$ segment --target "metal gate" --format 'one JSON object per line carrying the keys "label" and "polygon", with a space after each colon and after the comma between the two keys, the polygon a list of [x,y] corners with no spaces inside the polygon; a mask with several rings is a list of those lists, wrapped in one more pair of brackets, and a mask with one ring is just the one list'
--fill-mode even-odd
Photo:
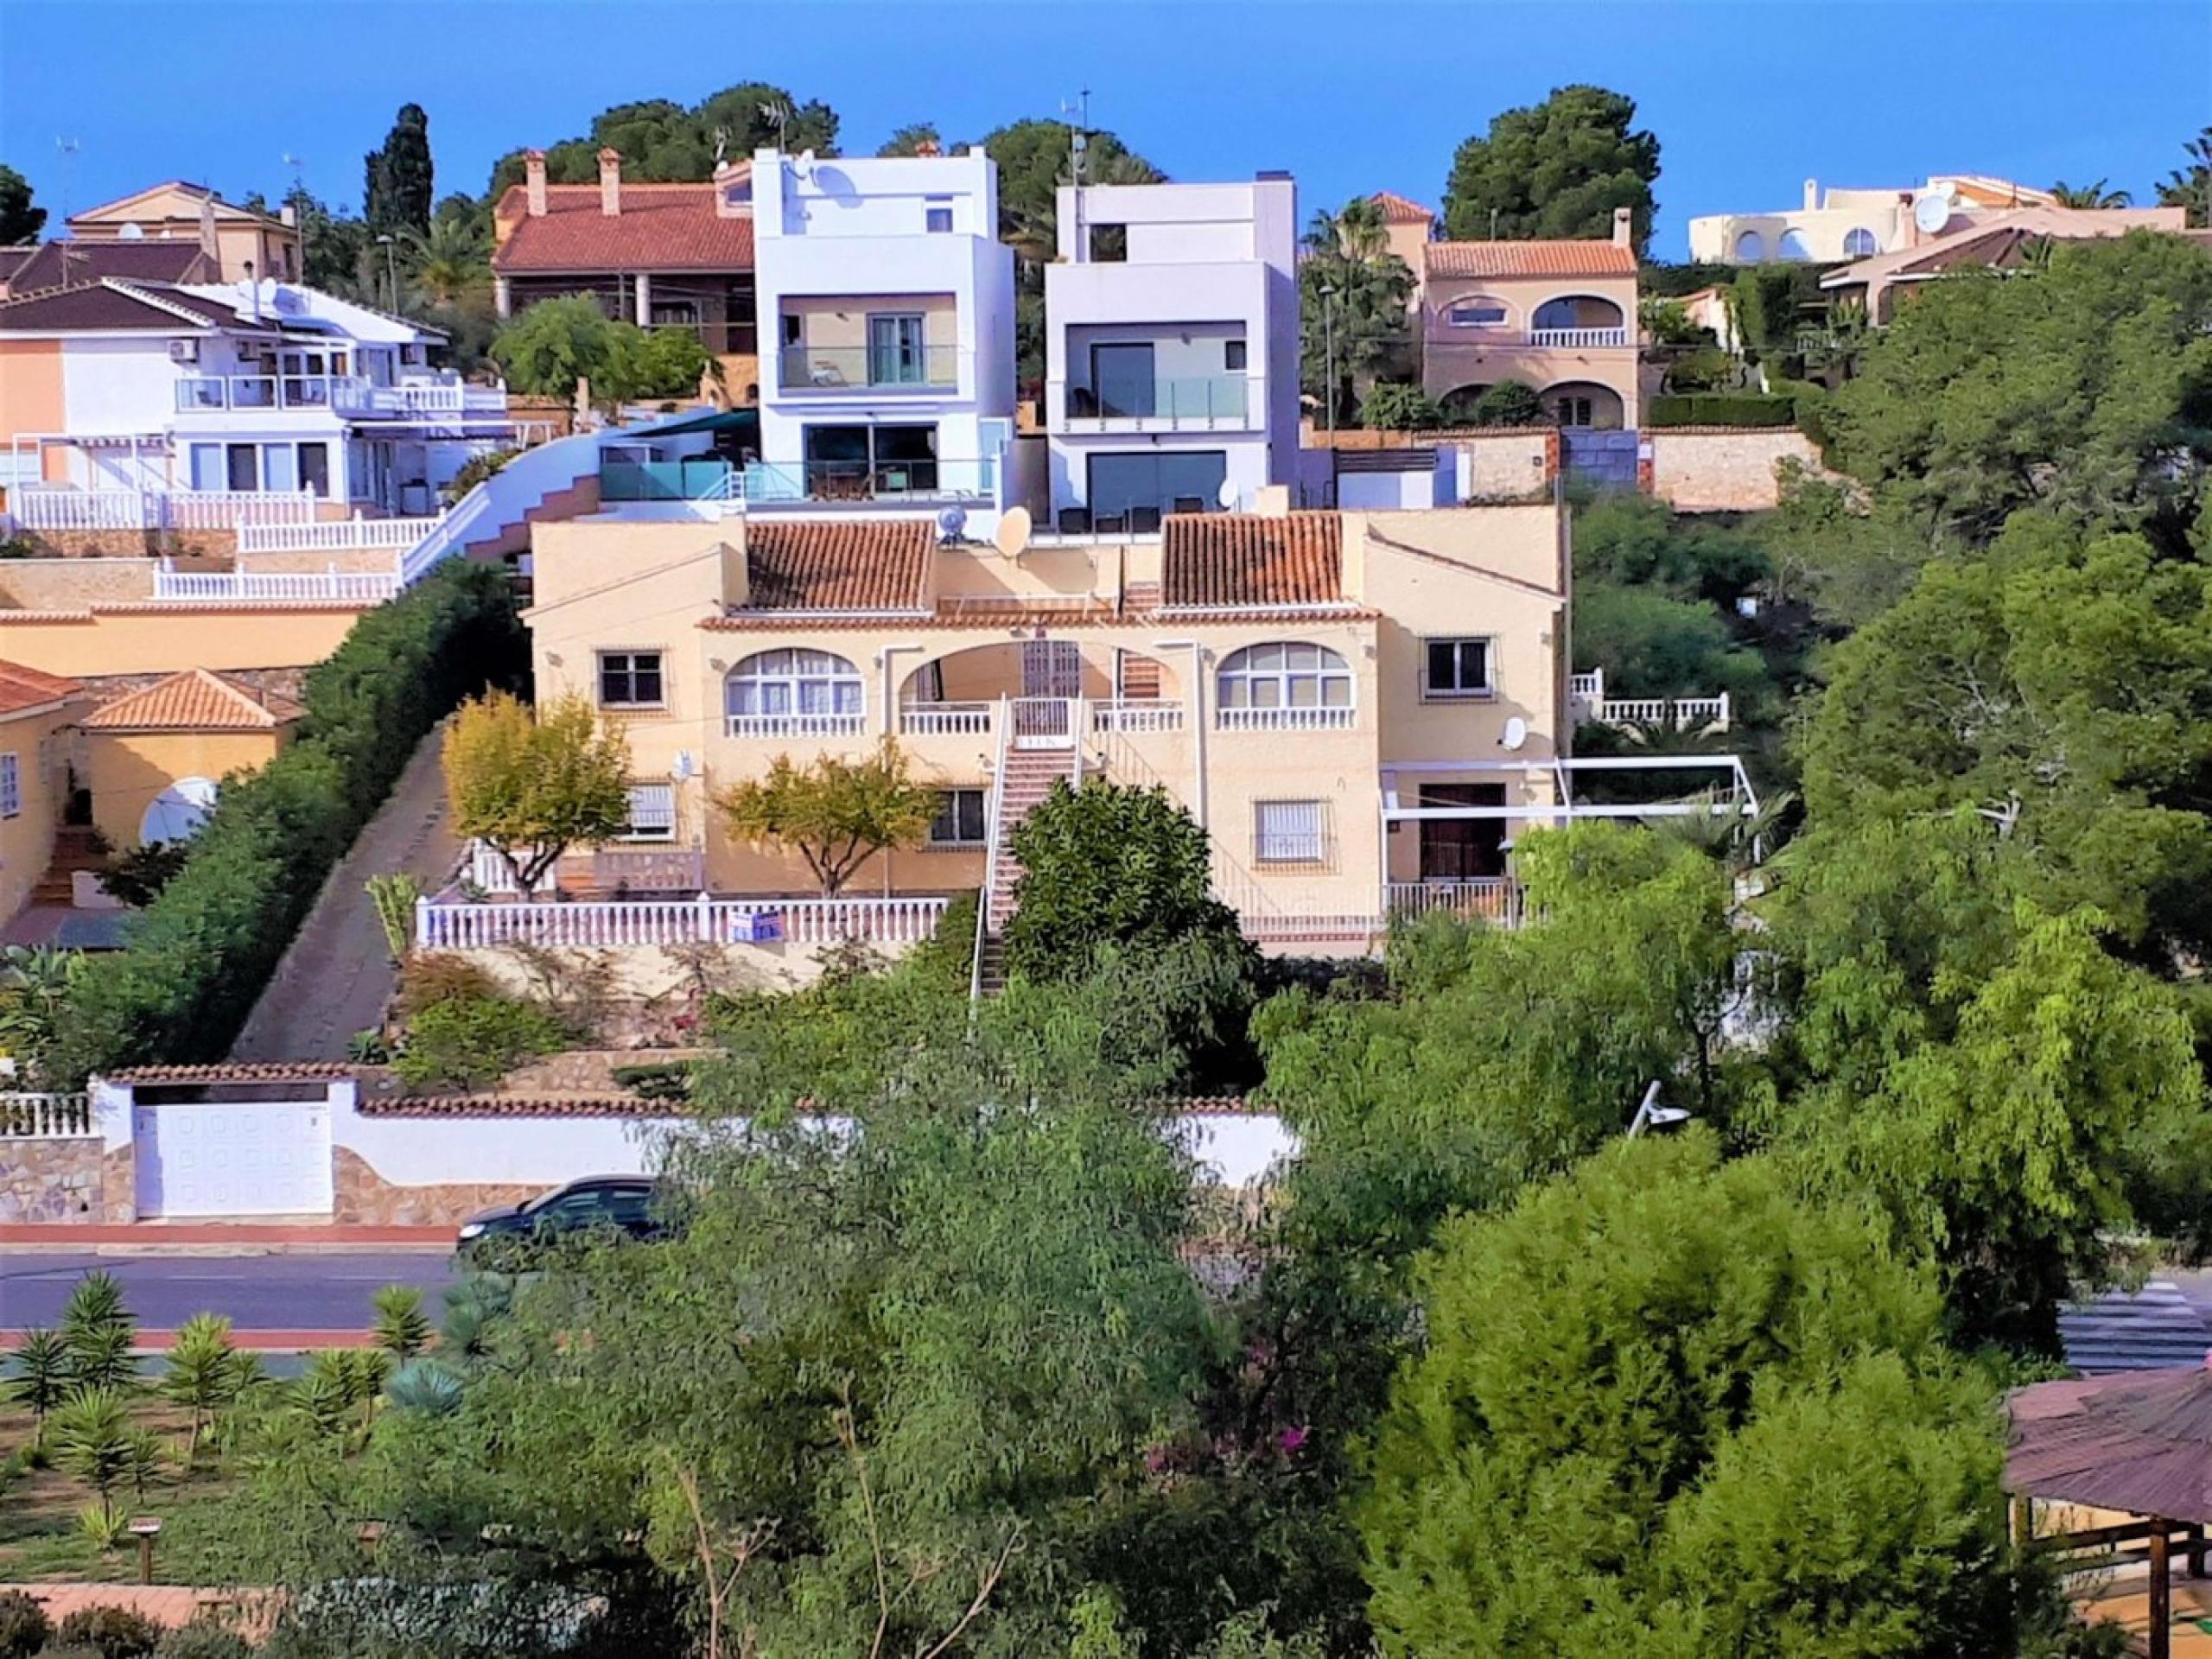
{"label": "metal gate", "polygon": [[323,1215],[332,1211],[334,1198],[330,1108],[327,1100],[292,1102],[215,1102],[136,1105],[132,1115],[137,1210],[141,1217]]}

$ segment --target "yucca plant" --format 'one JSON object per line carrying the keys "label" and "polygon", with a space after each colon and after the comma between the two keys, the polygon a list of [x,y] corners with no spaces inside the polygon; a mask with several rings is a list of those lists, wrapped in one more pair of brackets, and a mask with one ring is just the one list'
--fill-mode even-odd
{"label": "yucca plant", "polygon": [[302,1413],[321,1433],[332,1435],[344,1433],[349,1428],[356,1403],[357,1370],[346,1351],[327,1350],[313,1353],[302,1374],[290,1385],[291,1398]]}
{"label": "yucca plant", "polygon": [[464,1384],[455,1373],[435,1359],[417,1357],[403,1363],[386,1382],[385,1392],[388,1402],[396,1409],[418,1412],[427,1415],[443,1416],[458,1410],[463,1401]]}
{"label": "yucca plant", "polygon": [[111,1497],[114,1485],[128,1472],[131,1459],[130,1429],[122,1397],[112,1389],[95,1389],[75,1395],[53,1414],[51,1424],[53,1457],[63,1471],[95,1487],[105,1503]]}
{"label": "yucca plant", "polygon": [[137,1382],[139,1364],[132,1351],[137,1334],[130,1327],[109,1325],[93,1328],[67,1342],[72,1391],[125,1390]]}
{"label": "yucca plant", "polygon": [[8,1385],[8,1399],[30,1411],[34,1420],[34,1445],[43,1445],[48,1414],[65,1401],[71,1384],[71,1362],[67,1344],[57,1332],[44,1328],[28,1331],[12,1357],[12,1374]]}
{"label": "yucca plant", "polygon": [[394,1284],[378,1289],[372,1298],[376,1318],[372,1330],[377,1346],[401,1363],[411,1358],[426,1348],[432,1330],[423,1310],[423,1296],[419,1287]]}
{"label": "yucca plant", "polygon": [[349,1385],[354,1404],[359,1408],[364,1433],[372,1421],[376,1402],[396,1363],[392,1356],[380,1346],[344,1351],[343,1357],[347,1367]]}
{"label": "yucca plant", "polygon": [[80,1510],[77,1517],[77,1530],[104,1554],[116,1549],[127,1533],[128,1522],[125,1515],[104,1497],[100,1502]]}
{"label": "yucca plant", "polygon": [[232,1320],[209,1312],[191,1316],[179,1329],[160,1388],[164,1397],[191,1413],[185,1460],[188,1470],[196,1465],[202,1434],[213,1415],[235,1398],[241,1383],[238,1353],[231,1340]]}
{"label": "yucca plant", "polygon": [[439,1350],[464,1372],[488,1358],[497,1324],[512,1307],[512,1282],[495,1275],[479,1274],[446,1288],[447,1310],[440,1335]]}
{"label": "yucca plant", "polygon": [[365,884],[385,934],[391,958],[395,963],[404,959],[413,946],[416,906],[425,892],[420,880],[410,873],[372,875]]}
{"label": "yucca plant", "polygon": [[124,1475],[130,1482],[136,1496],[143,1503],[148,1486],[164,1474],[169,1461],[169,1448],[159,1434],[148,1427],[131,1428],[126,1436],[127,1455]]}

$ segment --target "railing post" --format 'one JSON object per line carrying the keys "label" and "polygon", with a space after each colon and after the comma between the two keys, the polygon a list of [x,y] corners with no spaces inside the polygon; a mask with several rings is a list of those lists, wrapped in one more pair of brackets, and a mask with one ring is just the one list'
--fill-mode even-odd
{"label": "railing post", "polygon": [[711,913],[709,895],[702,889],[695,899],[694,924],[696,942],[702,944],[711,943]]}
{"label": "railing post", "polygon": [[418,949],[429,949],[430,938],[429,899],[425,896],[418,896],[415,905],[415,943]]}

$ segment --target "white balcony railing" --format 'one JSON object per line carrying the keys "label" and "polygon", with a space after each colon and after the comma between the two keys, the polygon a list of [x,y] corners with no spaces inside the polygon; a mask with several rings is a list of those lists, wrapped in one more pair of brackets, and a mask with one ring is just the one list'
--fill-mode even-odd
{"label": "white balcony railing", "polygon": [[1570,676],[1569,691],[1571,698],[1580,701],[1601,701],[1605,696],[1605,677],[1603,669],[1599,668],[1586,673],[1576,673]]}
{"label": "white balcony railing", "polygon": [[1412,883],[1389,883],[1383,888],[1383,912],[1386,918],[1416,918],[1438,912],[1464,918],[1480,918],[1516,926],[1522,918],[1522,887],[1507,877],[1427,880]]}
{"label": "white balcony railing", "polygon": [[0,1092],[0,1139],[91,1139],[99,1134],[86,1093],[62,1093]]}
{"label": "white balcony railing", "polygon": [[392,597],[400,587],[397,569],[381,572],[179,573],[166,562],[155,570],[153,599],[162,601],[335,601],[377,604]]}
{"label": "white balcony railing", "polygon": [[1356,710],[1349,707],[1223,708],[1217,709],[1217,728],[1224,731],[1349,729],[1356,724]]}
{"label": "white balcony railing", "polygon": [[238,551],[242,554],[303,551],[406,550],[438,526],[440,518],[353,518],[290,524],[249,524],[238,527]]}
{"label": "white balcony railing", "polygon": [[636,948],[690,944],[762,943],[766,925],[756,918],[772,917],[782,942],[803,945],[832,944],[851,940],[879,944],[917,944],[932,936],[948,902],[943,896],[719,899],[702,895],[692,899],[633,899],[585,903],[448,903],[424,899],[416,906],[416,939],[423,950],[461,950],[521,944],[543,947]]}
{"label": "white balcony railing", "polygon": [[1138,735],[1180,732],[1184,727],[1184,710],[1181,702],[1155,699],[1120,699],[1091,703],[1093,731]]}
{"label": "white balcony railing", "polygon": [[1723,693],[1714,696],[1672,699],[1602,697],[1580,701],[1576,708],[1579,717],[1598,724],[1618,726],[1643,726],[1688,730],[1726,731],[1732,714],[1730,694]]}
{"label": "white balcony railing", "polygon": [[860,713],[831,714],[730,714],[726,716],[726,734],[731,737],[748,738],[823,737],[857,736],[865,732],[866,716]]}
{"label": "white balcony railing", "polygon": [[1607,327],[1535,328],[1529,331],[1529,342],[1532,346],[1574,348],[1622,347],[1630,344],[1627,328],[1624,327]]}
{"label": "white balcony railing", "polygon": [[378,386],[360,377],[323,374],[189,376],[175,381],[175,409],[181,413],[284,410],[399,416],[423,415],[505,414],[507,400],[503,389],[442,381],[416,381]]}
{"label": "white balcony railing", "polygon": [[303,524],[315,520],[320,499],[311,492],[268,492],[96,489],[36,486],[10,491],[10,509],[18,524],[27,531],[67,531],[195,529],[232,529],[250,524]]}
{"label": "white balcony railing", "polygon": [[995,704],[988,702],[946,702],[903,703],[899,709],[899,730],[902,734],[918,736],[948,735],[988,735],[991,730]]}

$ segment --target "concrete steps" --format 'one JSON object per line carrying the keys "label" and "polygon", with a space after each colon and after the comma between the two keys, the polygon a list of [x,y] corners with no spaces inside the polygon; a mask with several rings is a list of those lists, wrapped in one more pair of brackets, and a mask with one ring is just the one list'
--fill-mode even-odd
{"label": "concrete steps", "polygon": [[93,831],[87,826],[63,826],[57,830],[52,853],[46,871],[33,889],[30,902],[44,906],[69,906],[73,902],[73,874],[79,870],[98,870],[106,863],[106,856],[99,850]]}
{"label": "concrete steps", "polygon": [[986,935],[995,940],[1014,909],[1014,890],[1022,871],[1011,849],[1013,832],[1032,810],[1049,794],[1055,782],[1075,783],[1076,750],[1071,747],[1062,748],[1008,749],[995,791],[999,838],[995,861],[991,874],[991,896]]}

